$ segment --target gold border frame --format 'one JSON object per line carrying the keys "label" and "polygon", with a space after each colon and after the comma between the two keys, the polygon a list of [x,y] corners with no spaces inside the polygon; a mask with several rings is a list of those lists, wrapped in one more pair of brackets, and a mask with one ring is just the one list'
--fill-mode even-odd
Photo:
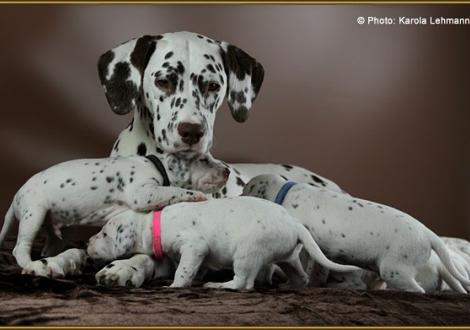
{"label": "gold border frame", "polygon": [[[205,0],[138,0],[134,1],[130,0],[62,0],[17,0],[0,0],[0,5],[82,5],[145,5],[149,4],[158,5],[240,5],[349,5],[470,5],[470,0],[360,0],[356,1],[352,0],[321,0],[317,1],[313,0]],[[85,329],[89,330],[120,329],[154,330],[169,329],[207,329],[211,330],[222,329],[236,330],[241,329],[254,329],[261,330],[284,329],[320,329],[324,330],[345,329],[351,330],[374,329],[392,330],[399,329],[421,330],[428,329],[470,329],[470,326],[0,326],[0,330],[27,330],[31,329],[38,330],[63,329],[66,330]]]}
{"label": "gold border frame", "polygon": [[414,330],[435,329],[453,329],[457,330],[464,329],[470,329],[470,326],[0,326],[0,329],[10,330],[28,330],[32,329],[39,330],[62,329],[67,330],[83,329],[92,330],[117,329],[126,329],[151,330],[174,329],[207,329],[212,330],[223,329],[227,330],[250,329],[263,330],[286,329],[305,330],[310,329],[333,330],[339,329],[350,330],[377,329],[385,330],[406,329]]}
{"label": "gold border frame", "polygon": [[201,0],[138,0],[134,1],[130,0],[78,0],[77,1],[71,0],[16,0],[0,0],[0,4],[85,4],[108,5],[112,4],[137,5],[141,4],[184,5],[194,4],[199,5],[223,5],[227,4],[240,5],[312,5],[316,4],[321,5],[405,5],[466,5],[470,4],[470,0],[386,0],[360,0],[356,1],[350,0],[334,0],[336,1],[321,0],[317,1],[313,0],[293,0],[291,1],[285,0]]}

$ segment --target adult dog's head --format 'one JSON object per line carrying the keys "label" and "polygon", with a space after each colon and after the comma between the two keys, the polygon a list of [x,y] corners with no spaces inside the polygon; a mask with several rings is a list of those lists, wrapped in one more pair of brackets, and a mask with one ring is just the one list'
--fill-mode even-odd
{"label": "adult dog's head", "polygon": [[118,114],[126,114],[135,110],[134,126],[138,120],[146,130],[142,134],[147,134],[155,140],[159,148],[170,153],[185,151],[200,153],[206,153],[212,145],[213,127],[216,113],[226,95],[231,112],[235,120],[239,122],[245,121],[262,84],[264,73],[262,65],[242,50],[225,42],[216,41],[201,35],[188,32],[177,32],[154,36],[145,36],[128,41],[107,52],[100,57],[98,65],[99,75],[109,103],[113,111]]}

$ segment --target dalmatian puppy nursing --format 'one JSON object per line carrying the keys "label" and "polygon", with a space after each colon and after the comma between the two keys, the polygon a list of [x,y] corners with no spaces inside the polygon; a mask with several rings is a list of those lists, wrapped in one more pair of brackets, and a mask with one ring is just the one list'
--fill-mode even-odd
{"label": "dalmatian puppy nursing", "polygon": [[[344,272],[357,270],[357,267],[337,264],[327,259],[306,229],[284,209],[278,205],[258,198],[246,197],[235,198],[215,199],[198,203],[180,203],[166,207],[160,212],[143,214],[131,211],[120,214],[109,220],[99,233],[90,238],[87,252],[92,259],[109,261],[136,253],[153,255],[160,260],[164,255],[178,264],[171,287],[184,287],[191,286],[193,280],[201,266],[210,269],[234,268],[234,279],[224,283],[206,283],[204,287],[238,289],[252,289],[256,278],[262,267],[276,262],[283,268],[283,262],[292,260],[292,255],[298,253],[298,245],[302,244],[311,258],[327,268]],[[295,267],[298,276],[303,278],[306,285],[307,276],[298,261]]]}
{"label": "dalmatian puppy nursing", "polygon": [[[183,201],[197,201],[206,200],[204,193],[219,189],[225,182],[229,174],[226,166],[208,156],[188,160],[168,154],[159,158],[153,155],[145,157],[139,156],[120,157],[97,159],[82,159],[69,161],[55,165],[31,177],[17,192],[6,215],[4,225],[0,234],[0,243],[3,241],[15,217],[19,222],[18,238],[13,253],[20,267],[25,268],[31,263],[30,251],[34,239],[43,224],[47,225],[50,235],[46,250],[54,249],[53,240],[61,240],[61,227],[76,224],[102,225],[108,220],[130,208],[136,211],[145,211],[162,208],[167,205]],[[175,187],[169,187],[170,184],[201,190],[202,192]]]}
{"label": "dalmatian puppy nursing", "polygon": [[449,274],[464,286],[470,285],[470,280],[457,270],[447,247],[439,237],[418,221],[407,214],[391,207],[305,184],[295,184],[275,175],[260,175],[246,184],[243,195],[254,196],[275,201],[283,206],[308,229],[327,257],[333,260],[355,265],[370,271],[377,272],[389,288],[424,293],[425,289],[417,282],[417,276],[421,267],[425,266],[433,251]]}

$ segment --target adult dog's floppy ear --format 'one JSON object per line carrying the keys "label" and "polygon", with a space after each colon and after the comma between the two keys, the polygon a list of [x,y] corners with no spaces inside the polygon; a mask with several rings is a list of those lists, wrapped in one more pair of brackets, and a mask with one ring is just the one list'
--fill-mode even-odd
{"label": "adult dog's floppy ear", "polygon": [[227,92],[227,101],[233,117],[238,122],[246,122],[252,105],[258,94],[263,81],[264,74],[264,70],[261,64],[241,49],[225,42],[220,42],[221,52],[224,66],[228,81]]}
{"label": "adult dog's floppy ear", "polygon": [[98,71],[101,83],[104,88],[107,100],[114,112],[121,115],[129,113],[136,108],[136,103],[141,93],[142,77],[149,60],[155,49],[158,37],[150,36],[144,36],[137,39],[130,40],[112,49],[100,56],[98,63]]}

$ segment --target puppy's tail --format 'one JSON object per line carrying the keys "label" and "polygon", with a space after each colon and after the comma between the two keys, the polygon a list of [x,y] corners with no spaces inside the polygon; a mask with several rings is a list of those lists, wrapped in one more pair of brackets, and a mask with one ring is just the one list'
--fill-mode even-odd
{"label": "puppy's tail", "polygon": [[0,233],[0,248],[1,248],[6,236],[8,233],[12,225],[15,218],[13,208],[13,203],[9,208],[5,216],[3,226]]}
{"label": "puppy's tail", "polygon": [[317,262],[321,265],[333,271],[344,272],[357,271],[362,269],[355,266],[338,264],[328,259],[323,253],[308,231],[304,226],[298,223],[299,233],[298,232],[300,242],[304,245],[304,247],[312,259]]}
{"label": "puppy's tail", "polygon": [[467,291],[461,283],[449,273],[446,269],[442,269],[439,273],[444,282],[453,290],[457,292],[464,293],[468,293]]}
{"label": "puppy's tail", "polygon": [[450,255],[446,246],[442,240],[433,232],[429,229],[425,227],[427,231],[427,235],[431,243],[431,248],[435,251],[442,263],[449,272],[454,277],[465,286],[470,286],[470,280],[464,277],[456,268],[453,263]]}

